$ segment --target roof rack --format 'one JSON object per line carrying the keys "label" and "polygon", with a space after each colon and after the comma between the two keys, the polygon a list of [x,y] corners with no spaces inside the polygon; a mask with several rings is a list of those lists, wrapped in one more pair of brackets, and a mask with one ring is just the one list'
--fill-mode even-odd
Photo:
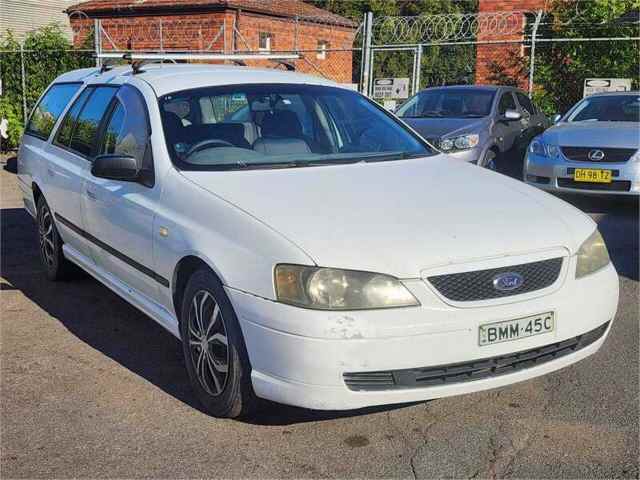
{"label": "roof rack", "polygon": [[286,60],[295,60],[303,58],[301,54],[292,53],[288,54],[254,53],[224,54],[204,53],[127,53],[102,53],[95,55],[96,58],[103,59],[119,59],[128,61],[131,64],[134,75],[142,72],[141,68],[143,64],[153,62],[167,60],[172,61],[207,60],[230,61],[240,65],[246,65],[244,60],[268,60],[274,62],[278,65],[283,65],[289,70],[295,70],[295,66]]}

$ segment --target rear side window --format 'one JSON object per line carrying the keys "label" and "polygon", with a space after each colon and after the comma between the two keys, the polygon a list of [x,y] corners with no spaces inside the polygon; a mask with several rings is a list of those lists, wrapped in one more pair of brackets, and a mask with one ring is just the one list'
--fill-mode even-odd
{"label": "rear side window", "polygon": [[56,137],[56,143],[69,149],[83,156],[88,157],[92,154],[96,141],[100,123],[118,87],[88,87],[79,97],[65,117]]}
{"label": "rear side window", "polygon": [[534,106],[529,98],[525,95],[519,92],[516,92],[516,96],[518,100],[518,102],[524,111],[525,111],[530,115],[535,115],[536,111]]}
{"label": "rear side window", "polygon": [[69,148],[85,156],[90,156],[97,138],[99,124],[108,106],[116,92],[116,88],[110,87],[97,87],[85,104],[76,122],[76,124]]}
{"label": "rear side window", "polygon": [[66,107],[69,102],[82,85],[78,83],[53,84],[35,108],[27,125],[26,129],[26,133],[30,134],[43,139],[47,139],[60,115]]}
{"label": "rear side window", "polygon": [[517,108],[513,96],[511,92],[505,92],[500,99],[498,107],[498,114],[504,115],[507,110],[516,110]]}
{"label": "rear side window", "polygon": [[93,88],[86,88],[78,97],[65,116],[56,134],[54,143],[63,146],[68,147],[71,141],[76,121],[79,114],[87,99],[93,90]]}

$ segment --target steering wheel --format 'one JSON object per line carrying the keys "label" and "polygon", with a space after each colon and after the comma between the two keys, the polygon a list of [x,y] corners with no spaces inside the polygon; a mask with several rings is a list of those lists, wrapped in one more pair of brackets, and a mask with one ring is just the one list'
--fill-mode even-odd
{"label": "steering wheel", "polygon": [[222,140],[218,139],[210,139],[202,141],[197,143],[189,149],[184,158],[187,158],[193,154],[200,151],[208,148],[227,147],[235,147],[232,143]]}

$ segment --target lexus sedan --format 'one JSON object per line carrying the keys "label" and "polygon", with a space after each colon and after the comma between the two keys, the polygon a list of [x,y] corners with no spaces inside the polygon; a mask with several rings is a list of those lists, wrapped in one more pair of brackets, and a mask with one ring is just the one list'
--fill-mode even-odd
{"label": "lexus sedan", "polygon": [[618,278],[594,221],[568,204],[520,182],[464,162],[451,162],[400,121],[364,96],[324,79],[269,69],[196,65],[135,66],[101,72],[94,69],[69,72],[56,79],[40,99],[29,120],[18,156],[18,173],[26,210],[36,219],[42,267],[52,282],[69,276],[72,265],[79,266],[181,340],[187,374],[197,398],[213,416],[235,417],[253,412],[260,398],[313,409],[335,410],[423,400],[495,388],[543,375],[574,363],[598,351],[610,330],[618,302]]}
{"label": "lexus sedan", "polygon": [[533,140],[528,150],[524,168],[525,182],[549,191],[588,194],[640,195],[640,92],[617,92],[590,96],[580,101],[562,117],[556,117],[556,124]]}

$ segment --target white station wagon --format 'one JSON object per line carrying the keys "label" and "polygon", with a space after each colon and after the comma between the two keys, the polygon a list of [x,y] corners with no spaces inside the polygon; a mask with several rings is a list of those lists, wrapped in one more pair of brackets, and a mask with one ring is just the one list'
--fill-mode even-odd
{"label": "white station wagon", "polygon": [[51,281],[65,277],[75,263],[181,339],[188,375],[199,400],[214,416],[235,417],[253,411],[259,398],[315,409],[346,409],[443,397],[498,387],[542,375],[574,363],[597,351],[605,340],[618,306],[618,278],[594,221],[566,203],[525,184],[469,164],[447,160],[405,124],[363,96],[320,78],[271,69],[194,65],[146,65],[139,72],[125,66],[102,72],[94,69],[69,72],[55,79],[32,112],[18,156],[19,181],[27,210],[37,221],[42,263]]}

